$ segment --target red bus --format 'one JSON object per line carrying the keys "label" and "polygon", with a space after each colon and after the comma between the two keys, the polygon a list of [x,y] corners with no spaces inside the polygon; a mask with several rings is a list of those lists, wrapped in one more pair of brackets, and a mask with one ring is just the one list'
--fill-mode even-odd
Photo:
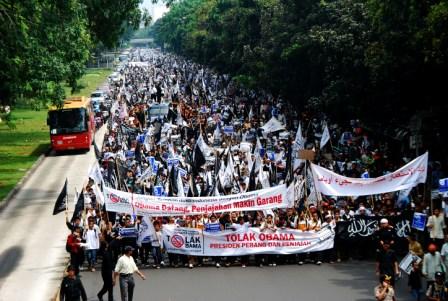
{"label": "red bus", "polygon": [[73,97],[65,99],[63,107],[59,109],[55,107],[49,109],[47,122],[50,128],[50,136],[52,148],[56,151],[71,150],[90,150],[90,146],[94,138],[95,123],[94,116],[91,106],[90,98],[83,97]]}

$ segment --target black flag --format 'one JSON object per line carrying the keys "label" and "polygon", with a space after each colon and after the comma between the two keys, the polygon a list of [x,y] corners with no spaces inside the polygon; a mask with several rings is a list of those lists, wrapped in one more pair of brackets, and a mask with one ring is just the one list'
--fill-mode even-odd
{"label": "black flag", "polygon": [[83,189],[78,197],[77,203],[76,203],[73,215],[71,221],[72,223],[76,217],[79,217],[84,209],[84,189]]}
{"label": "black flag", "polygon": [[53,211],[53,215],[55,215],[65,210],[66,210],[67,202],[67,178],[65,182],[65,183],[56,201],[55,206]]}
{"label": "black flag", "polygon": [[292,148],[290,144],[288,147],[286,163],[286,176],[285,181],[288,186],[294,179],[293,169],[292,158]]}
{"label": "black flag", "polygon": [[101,153],[97,146],[95,140],[94,142],[94,149],[95,155],[97,160],[100,160],[102,155],[101,154]]}
{"label": "black flag", "polygon": [[141,146],[140,142],[138,142],[135,148],[135,159],[137,162],[141,162],[142,161]]}
{"label": "black flag", "polygon": [[[256,184],[255,167],[256,163],[254,162],[251,169],[249,177],[249,184],[247,192],[255,191],[256,189]],[[260,168],[262,168],[261,166]]]}
{"label": "black flag", "polygon": [[193,154],[193,160],[192,164],[193,170],[193,175],[197,175],[199,172],[200,167],[206,163],[206,161],[203,153],[198,144],[196,143]]}
{"label": "black flag", "polygon": [[176,167],[172,166],[171,168],[172,169],[168,171],[169,175],[168,174],[169,185],[169,189],[168,196],[173,196],[178,194],[178,189],[177,182],[178,172]]}

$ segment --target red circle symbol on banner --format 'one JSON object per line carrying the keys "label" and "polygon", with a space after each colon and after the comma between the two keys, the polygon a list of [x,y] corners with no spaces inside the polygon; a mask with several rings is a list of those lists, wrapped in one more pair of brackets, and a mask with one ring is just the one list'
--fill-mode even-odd
{"label": "red circle symbol on banner", "polygon": [[112,194],[111,193],[110,198],[111,202],[114,203],[118,203],[120,200],[116,195]]}
{"label": "red circle symbol on banner", "polygon": [[172,236],[171,241],[172,245],[177,248],[181,248],[184,244],[184,240],[182,236],[176,234]]}

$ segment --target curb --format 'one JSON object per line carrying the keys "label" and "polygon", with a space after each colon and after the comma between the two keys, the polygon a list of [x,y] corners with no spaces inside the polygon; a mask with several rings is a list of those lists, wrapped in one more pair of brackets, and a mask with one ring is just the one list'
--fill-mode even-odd
{"label": "curb", "polygon": [[51,148],[48,148],[45,152],[41,154],[31,167],[20,180],[15,186],[7,195],[0,204],[0,212],[4,210],[9,204],[16,195],[27,181],[34,173],[37,169],[42,163],[47,155],[51,152]]}

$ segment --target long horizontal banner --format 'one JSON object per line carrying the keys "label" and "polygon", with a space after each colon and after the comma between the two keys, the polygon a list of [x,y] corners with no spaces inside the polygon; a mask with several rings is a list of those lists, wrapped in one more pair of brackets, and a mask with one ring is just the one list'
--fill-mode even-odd
{"label": "long horizontal banner", "polygon": [[358,178],[350,178],[339,175],[329,170],[311,163],[311,167],[314,181],[317,191],[326,195],[339,196],[357,196],[379,194],[412,188],[418,184],[426,182],[427,173],[428,153],[425,153],[394,172],[380,177],[368,179]]}
{"label": "long horizontal banner", "polygon": [[168,253],[203,256],[235,256],[255,254],[293,254],[298,253],[320,251],[332,248],[334,244],[334,231],[329,227],[325,227],[317,232],[303,232],[298,230],[280,229],[275,232],[263,232],[258,228],[244,228],[237,231],[224,231],[215,233],[211,233],[198,229],[165,226],[162,231],[164,246]]}
{"label": "long horizontal banner", "polygon": [[286,197],[286,185],[280,185],[275,187],[244,193],[224,196],[212,197],[160,197],[148,195],[134,194],[129,193],[107,187],[104,187],[106,210],[109,211],[129,214],[166,216],[173,215],[182,215],[226,212],[231,211],[250,211],[292,207],[293,204],[289,204],[290,199]]}

